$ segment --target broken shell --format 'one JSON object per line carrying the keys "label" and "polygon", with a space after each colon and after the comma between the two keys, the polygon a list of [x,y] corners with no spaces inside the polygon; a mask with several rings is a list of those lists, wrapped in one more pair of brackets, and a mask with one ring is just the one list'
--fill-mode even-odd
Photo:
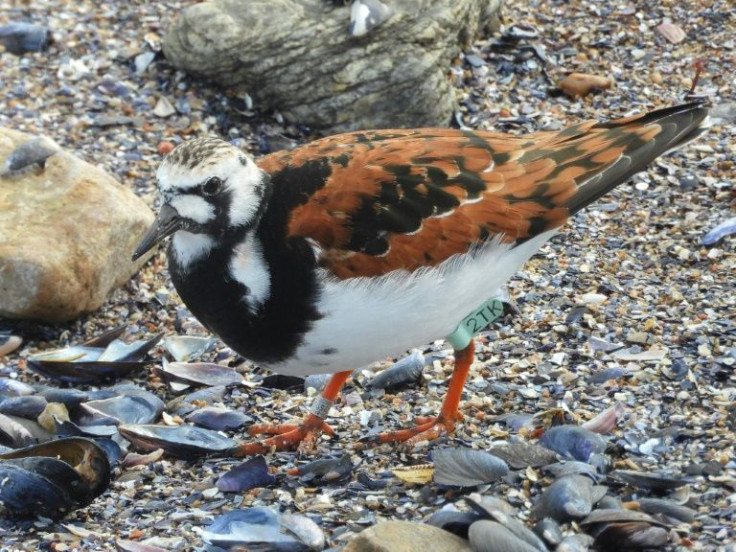
{"label": "broken shell", "polygon": [[324,533],[318,525],[311,519],[304,515],[285,513],[279,516],[279,522],[284,529],[292,533],[302,542],[314,551],[320,551],[324,549],[325,545],[325,538]]}
{"label": "broken shell", "polygon": [[537,548],[520,539],[504,526],[497,522],[486,520],[481,520],[471,524],[468,534],[468,538],[474,551],[477,552],[540,552]]}
{"label": "broken shell", "polygon": [[409,385],[418,383],[421,379],[423,368],[424,370],[425,360],[421,351],[415,350],[409,355],[401,359],[388,368],[379,373],[366,384],[366,389],[375,389],[394,390]]}
{"label": "broken shell", "polygon": [[43,362],[81,362],[97,360],[104,350],[103,348],[90,347],[83,345],[76,345],[39,353],[29,356],[29,360]]}
{"label": "broken shell", "polygon": [[568,475],[584,475],[589,477],[596,483],[600,482],[602,478],[601,474],[599,474],[595,467],[588,463],[572,460],[546,465],[543,469],[558,478]]}
{"label": "broken shell", "polygon": [[675,478],[662,474],[638,472],[631,470],[616,470],[607,475],[613,480],[627,484],[634,487],[657,492],[665,492],[679,488],[688,484],[688,480],[681,478]]}
{"label": "broken shell", "polygon": [[536,425],[537,421],[533,415],[525,413],[505,413],[491,418],[491,421],[504,423],[513,431],[517,432],[522,430],[524,428],[532,429]]}
{"label": "broken shell", "polygon": [[80,425],[84,426],[88,425],[149,424],[154,422],[160,417],[164,410],[164,403],[157,397],[150,393],[135,395],[123,395],[101,400],[90,401],[79,405],[77,416],[73,420]]}
{"label": "broken shell", "polygon": [[449,448],[437,449],[432,452],[432,457],[435,467],[434,479],[436,483],[443,485],[470,487],[489,483],[505,476],[508,472],[509,468],[505,461],[487,452],[463,447]]}
{"label": "broken shell", "polygon": [[567,458],[583,461],[587,462],[592,454],[597,453],[602,453],[606,448],[606,441],[598,434],[579,426],[567,425],[552,427],[546,431],[538,442],[545,447],[550,449]]}
{"label": "broken shell", "polygon": [[40,515],[54,519],[59,519],[76,506],[88,504],[92,499],[85,491],[86,486],[81,478],[68,464],[52,458],[44,457],[34,457],[0,461],[0,479],[4,482],[0,489],[0,514],[16,517],[31,517]]}
{"label": "broken shell", "polygon": [[669,521],[690,523],[694,520],[696,512],[692,509],[669,500],[652,498],[641,498],[636,501],[642,511],[651,515],[655,515],[664,516]]}
{"label": "broken shell", "polygon": [[62,420],[54,416],[55,435],[62,437],[69,437],[73,436],[84,437],[95,439],[102,437],[113,437],[117,432],[117,427],[114,425],[100,425],[80,426],[70,421]]}
{"label": "broken shell", "polygon": [[518,514],[517,510],[505,500],[495,496],[484,496],[478,493],[472,493],[465,498],[466,503],[475,511],[485,519],[495,519],[496,513],[499,512],[508,516],[514,516]]}
{"label": "broken shell", "polygon": [[110,469],[107,457],[103,450],[91,440],[74,438],[60,440],[10,452],[0,455],[0,480],[4,481],[0,489],[0,510],[14,517],[27,517],[40,515],[54,519],[58,519],[74,508],[85,506],[106,489],[109,483]]}
{"label": "broken shell", "polygon": [[580,526],[587,527],[586,531],[595,535],[605,524],[612,523],[627,523],[631,522],[640,523],[645,523],[664,527],[668,527],[668,525],[643,512],[626,509],[597,509],[592,512],[580,522]]}
{"label": "broken shell", "polygon": [[625,413],[625,408],[623,404],[618,402],[606,409],[593,418],[580,426],[595,433],[603,435],[610,433],[615,428],[618,421],[622,420]]}
{"label": "broken shell", "polygon": [[701,244],[705,246],[711,246],[716,244],[725,237],[729,235],[736,234],[736,217],[732,217],[719,224],[709,231],[702,239]]}
{"label": "broken shell", "polygon": [[216,431],[235,430],[240,428],[244,425],[253,421],[251,417],[241,412],[221,407],[214,407],[211,406],[202,408],[196,410],[186,416],[186,420],[199,426]]}
{"label": "broken shell", "polygon": [[22,382],[9,378],[0,378],[0,392],[4,398],[31,395],[37,391],[31,386]]}
{"label": "broken shell", "polygon": [[524,443],[512,443],[492,446],[489,450],[489,452],[507,462],[512,469],[522,469],[528,467],[538,467],[545,466],[556,461],[557,457],[556,453],[545,447],[536,444]]}
{"label": "broken shell", "polygon": [[133,361],[143,358],[148,351],[157,343],[161,336],[161,333],[147,340],[139,340],[127,343],[119,339],[116,339],[110,342],[97,359],[98,362]]}
{"label": "broken shell", "polygon": [[169,414],[183,416],[203,406],[208,405],[222,401],[227,391],[226,386],[214,386],[195,391],[183,396],[173,399],[167,403],[166,409]]}
{"label": "broken shell", "polygon": [[141,450],[150,451],[160,448],[170,455],[181,458],[193,458],[217,454],[226,452],[235,446],[235,442],[223,436],[216,432],[188,425],[176,426],[150,425],[122,425],[118,427],[118,432]]}
{"label": "broken shell", "polygon": [[432,479],[435,471],[433,465],[429,464],[420,464],[422,465],[404,466],[392,470],[393,475],[405,483],[416,484],[428,484]]}
{"label": "broken shell", "polygon": [[16,416],[28,419],[36,419],[43,411],[48,403],[44,397],[37,395],[24,395],[26,396],[4,398],[0,403],[0,414]]}
{"label": "broken shell", "polygon": [[171,336],[164,339],[163,346],[172,356],[178,362],[187,362],[191,360],[199,358],[214,347],[217,342],[215,338],[209,338],[193,336]]}
{"label": "broken shell", "polygon": [[226,492],[244,492],[256,488],[269,486],[276,482],[276,477],[269,473],[269,470],[265,459],[262,455],[258,455],[236,466],[219,478],[216,483],[216,487],[221,491]]}
{"label": "broken shell", "polygon": [[502,525],[519,539],[541,552],[547,552],[546,544],[530,529],[523,523],[508,513],[509,509],[514,510],[504,500],[493,497],[482,497],[475,494],[465,498],[466,502],[480,515],[485,519],[490,519]]}
{"label": "broken shell", "polygon": [[391,483],[391,479],[388,477],[371,478],[366,472],[361,471],[357,473],[356,481],[359,486],[367,490],[380,490],[389,487]]}
{"label": "broken shell", "polygon": [[35,421],[13,416],[9,416],[0,414],[0,445],[4,445],[13,448],[26,447],[39,442],[49,440],[52,436]]}
{"label": "broken shell", "polygon": [[2,173],[12,175],[21,173],[34,166],[43,169],[47,159],[59,151],[59,147],[49,139],[44,137],[39,137],[27,141],[15,148],[7,158]]}
{"label": "broken shell", "polygon": [[636,550],[662,546],[667,543],[669,526],[642,512],[621,509],[617,510],[608,509],[594,511],[580,523],[584,530],[594,536],[596,549],[605,550],[613,550],[613,542],[617,545],[617,550]]}
{"label": "broken shell", "polygon": [[126,329],[126,325],[121,325],[106,331],[99,335],[90,339],[82,344],[88,347],[102,349],[106,348],[111,343],[115,340],[120,338],[124,334]]}
{"label": "broken shell", "polygon": [[475,512],[460,511],[456,509],[451,509],[446,507],[434,512],[425,522],[429,525],[440,528],[463,538],[467,539],[469,528],[474,522],[482,518]]}
{"label": "broken shell", "polygon": [[534,533],[544,541],[549,547],[556,547],[563,539],[563,534],[560,525],[554,520],[550,518],[543,518],[537,522],[533,528]]}
{"label": "broken shell", "polygon": [[109,483],[110,465],[108,458],[104,450],[94,440],[78,437],[71,437],[57,440],[16,450],[0,455],[0,459],[16,459],[34,457],[51,457],[62,461],[71,466],[86,482],[92,492],[96,495],[102,493],[107,487]]}
{"label": "broken shell", "polygon": [[623,367],[613,367],[611,368],[607,368],[592,374],[586,378],[586,382],[592,384],[602,384],[610,380],[616,380],[632,375]]}
{"label": "broken shell", "polygon": [[122,377],[134,369],[145,365],[144,358],[146,354],[160,339],[160,334],[147,340],[141,340],[126,344],[116,338],[124,332],[125,327],[112,330],[83,344],[35,354],[28,357],[28,366],[35,371],[49,378],[72,383],[94,383],[106,379]]}
{"label": "broken shell", "polygon": [[127,469],[138,466],[145,465],[158,461],[162,457],[164,453],[163,449],[157,449],[147,454],[140,454],[132,452],[126,455],[121,464],[121,469]]}
{"label": "broken shell", "polygon": [[353,0],[350,10],[350,23],[348,29],[348,34],[353,37],[359,37],[363,36],[386,21],[391,16],[391,8],[379,0]]}
{"label": "broken shell", "polygon": [[639,522],[628,522],[626,523],[616,523],[605,525],[595,538],[594,543],[595,549],[604,552],[612,552],[640,550],[662,547],[668,543],[669,535],[668,530],[662,527],[653,526],[647,523]]}
{"label": "broken shell", "polygon": [[591,536],[584,534],[577,534],[573,535],[570,535],[564,538],[556,547],[555,552],[587,552],[593,544],[594,540]]}
{"label": "broken shell", "polygon": [[[111,437],[95,437],[94,442],[102,449],[103,449],[108,459],[111,469],[118,463],[123,456],[124,452],[120,445]],[[121,442],[125,443],[121,438]]]}
{"label": "broken shell", "polygon": [[151,545],[131,540],[117,539],[115,545],[117,552],[168,552],[166,549]]}
{"label": "broken shell", "polygon": [[338,481],[348,476],[352,473],[353,468],[350,455],[346,454],[337,459],[331,458],[316,460],[297,468],[297,472],[300,477],[302,482],[317,481]]}
{"label": "broken shell", "polygon": [[518,41],[524,39],[531,39],[539,37],[539,31],[531,24],[524,22],[514,23],[508,26],[503,33],[503,37],[509,40]]}
{"label": "broken shell", "polygon": [[213,386],[222,385],[226,386],[235,384],[240,385],[244,382],[243,376],[234,369],[212,363],[204,363],[168,362],[164,360],[162,368],[156,370],[157,374],[169,381],[173,380],[198,385]]}
{"label": "broken shell", "polygon": [[625,344],[619,343],[613,343],[597,337],[591,336],[588,341],[589,347],[594,351],[598,351],[609,352],[617,350],[623,348]]}
{"label": "broken shell", "polygon": [[634,347],[619,350],[613,353],[612,357],[619,361],[628,362],[636,362],[657,361],[663,359],[667,354],[667,350],[655,347],[653,347],[647,350],[640,350],[638,346],[632,346]]}
{"label": "broken shell", "polygon": [[268,507],[254,507],[245,509],[233,510],[227,513],[216,517],[210,525],[202,532],[201,537],[206,543],[227,549],[238,545],[246,547],[250,550],[287,550],[295,552],[308,551],[308,547],[291,534],[283,531],[279,519],[279,515]]}
{"label": "broken shell", "polygon": [[71,388],[58,388],[42,386],[38,390],[38,394],[46,399],[47,403],[59,403],[64,404],[69,411],[81,403],[90,399],[89,394],[83,391]]}
{"label": "broken shell", "polygon": [[543,493],[532,510],[532,514],[538,519],[549,517],[559,522],[563,522],[586,517],[592,510],[593,505],[605,495],[607,488],[600,486],[594,486],[590,478],[580,475],[568,475],[555,480]]}

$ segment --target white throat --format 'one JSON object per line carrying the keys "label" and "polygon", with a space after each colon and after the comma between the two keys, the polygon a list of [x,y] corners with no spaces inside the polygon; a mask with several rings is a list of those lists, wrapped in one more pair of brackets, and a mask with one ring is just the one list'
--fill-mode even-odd
{"label": "white throat", "polygon": [[209,253],[214,245],[214,240],[208,235],[199,233],[197,234],[182,230],[178,230],[174,235],[172,239],[172,248],[175,260],[180,267],[185,271],[194,263]]}

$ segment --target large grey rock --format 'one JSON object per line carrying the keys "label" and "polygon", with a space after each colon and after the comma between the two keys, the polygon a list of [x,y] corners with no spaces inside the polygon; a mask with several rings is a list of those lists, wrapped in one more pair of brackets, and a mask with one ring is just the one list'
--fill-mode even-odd
{"label": "large grey rock", "polygon": [[400,521],[390,521],[379,523],[361,532],[345,546],[344,552],[449,552],[472,552],[470,545],[467,541],[447,531],[425,524]]}
{"label": "large grey rock", "polygon": [[502,0],[394,0],[388,3],[392,11],[388,20],[362,37],[349,37],[350,7],[319,0],[213,0],[186,7],[164,37],[163,49],[166,56],[175,66],[236,91],[246,91],[262,105],[279,110],[289,120],[332,132],[363,128],[411,127],[447,125],[455,108],[455,97],[448,75],[452,61],[459,53],[463,44],[469,41],[481,30],[495,22]]}
{"label": "large grey rock", "polygon": [[[113,289],[128,281],[143,261],[134,264],[130,258],[137,243],[153,220],[153,214],[143,201],[105,172],[59,149],[40,164],[34,164],[21,171],[4,172],[0,176],[0,317],[67,321],[99,307]],[[23,164],[17,148],[33,139],[30,135],[0,127],[0,166],[16,168]],[[53,144],[48,141],[37,145],[41,152]],[[33,162],[33,149],[31,155],[21,156]]]}

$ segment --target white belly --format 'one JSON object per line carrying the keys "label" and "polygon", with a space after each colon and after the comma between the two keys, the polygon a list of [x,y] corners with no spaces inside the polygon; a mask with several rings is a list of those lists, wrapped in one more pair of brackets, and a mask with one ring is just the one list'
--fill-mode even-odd
{"label": "white belly", "polygon": [[315,323],[294,357],[284,362],[263,367],[279,373],[303,376],[315,373],[329,373],[360,368],[387,357],[399,356],[409,349],[449,336],[464,317],[486,300],[498,294],[499,290],[555,232],[548,231],[515,248],[493,241],[473,254],[456,256],[433,268],[422,269],[412,273],[398,271],[379,278],[327,279],[324,283],[319,309],[324,316]]}

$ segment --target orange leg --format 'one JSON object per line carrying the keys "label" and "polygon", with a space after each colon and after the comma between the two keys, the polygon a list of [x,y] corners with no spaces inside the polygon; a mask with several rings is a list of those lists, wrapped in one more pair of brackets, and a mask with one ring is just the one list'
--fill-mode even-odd
{"label": "orange leg", "polygon": [[474,343],[471,339],[470,344],[464,349],[460,351],[455,350],[455,365],[448,389],[438,418],[418,419],[418,425],[411,428],[382,433],[375,437],[378,443],[399,442],[405,442],[407,446],[411,447],[422,441],[438,439],[445,432],[450,433],[454,431],[456,422],[462,419],[462,415],[458,410],[460,400],[466,379],[474,358]]}
{"label": "orange leg", "polygon": [[273,449],[280,450],[291,450],[297,448],[308,450],[314,447],[318,438],[323,432],[334,436],[334,430],[324,422],[330,406],[334,401],[344,384],[351,375],[352,371],[336,372],[326,386],[321,395],[312,406],[312,410],[300,424],[257,424],[250,427],[248,431],[249,435],[268,434],[275,435],[260,442],[238,444],[234,449],[234,456],[240,457],[258,454],[265,454]]}

